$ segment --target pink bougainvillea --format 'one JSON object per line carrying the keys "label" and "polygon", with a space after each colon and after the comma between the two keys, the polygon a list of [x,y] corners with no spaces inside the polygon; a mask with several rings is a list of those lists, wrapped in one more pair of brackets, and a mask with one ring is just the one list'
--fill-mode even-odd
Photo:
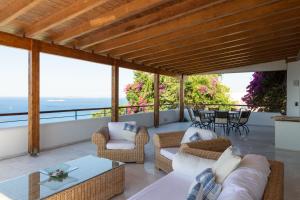
{"label": "pink bougainvillea", "polygon": [[198,89],[201,94],[205,94],[209,91],[208,90],[207,86],[201,85]]}
{"label": "pink bougainvillea", "polygon": [[218,78],[213,78],[211,81],[211,85],[214,87],[216,87],[218,83]]}

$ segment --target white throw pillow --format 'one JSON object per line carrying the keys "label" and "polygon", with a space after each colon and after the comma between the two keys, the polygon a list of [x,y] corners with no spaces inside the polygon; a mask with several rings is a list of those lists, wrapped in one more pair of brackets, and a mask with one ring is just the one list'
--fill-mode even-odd
{"label": "white throw pillow", "polygon": [[124,131],[124,127],[126,123],[129,124],[137,126],[135,121],[130,121],[128,122],[109,122],[108,125],[110,139],[116,140],[120,140],[125,139],[131,141],[135,141],[135,136],[136,134],[132,132],[125,130]]}
{"label": "white throw pillow", "polygon": [[259,171],[264,174],[264,175],[268,177],[271,171],[270,170],[270,165],[266,157],[261,155],[252,154],[248,154],[244,156],[240,163],[239,167],[246,167],[255,169]]}
{"label": "white throw pillow", "polygon": [[232,188],[240,188],[244,189],[253,200],[261,200],[263,196],[266,185],[268,180],[268,176],[255,169],[246,167],[239,167],[231,173],[225,180],[223,183],[223,191],[230,191],[234,189]]}
{"label": "white throw pillow", "polygon": [[184,153],[182,152],[178,152],[174,157],[172,161],[172,167],[174,171],[184,174],[192,178],[196,177],[197,175],[203,171],[208,168],[211,168],[216,161],[215,160],[207,159],[191,155],[191,154]]}
{"label": "white throw pillow", "polygon": [[217,183],[223,183],[223,182],[228,175],[234,170],[237,168],[241,161],[241,157],[234,155],[233,156],[232,148],[231,146],[225,150],[219,158],[214,164],[212,168],[214,173],[215,173]]}
{"label": "white throw pillow", "polygon": [[207,140],[216,139],[217,137],[217,136],[213,131],[205,129],[203,129],[195,127],[189,127],[186,131],[181,141],[181,144],[192,142],[191,138],[193,138],[194,134],[198,133],[199,137],[200,135],[201,140]]}

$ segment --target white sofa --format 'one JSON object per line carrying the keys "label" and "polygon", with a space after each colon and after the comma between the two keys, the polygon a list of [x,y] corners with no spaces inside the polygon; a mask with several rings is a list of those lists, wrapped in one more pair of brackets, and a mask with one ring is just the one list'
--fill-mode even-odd
{"label": "white sofa", "polygon": [[[176,200],[182,200],[186,199],[190,187],[198,173],[207,168],[212,167],[221,153],[204,151],[199,153],[198,152],[203,150],[196,149],[196,154],[194,154],[194,150],[186,153],[191,153],[202,159],[199,163],[199,160],[195,162],[194,159],[188,160],[184,163],[183,160],[177,160],[177,155],[173,161],[172,165],[173,167],[173,171],[157,181],[142,190],[128,199],[131,200],[165,200],[169,199]],[[278,161],[269,161],[268,169],[270,173],[269,176],[265,176],[262,178],[256,174],[247,177],[243,177],[243,170],[245,170],[245,165],[242,165],[235,170],[227,177],[229,181],[224,180],[223,187],[224,188],[217,200],[254,200],[258,199],[269,200],[283,200],[283,164]],[[247,167],[251,169],[253,163],[246,163]],[[242,174],[235,173],[242,169]],[[259,160],[256,164],[260,165],[260,160]],[[235,183],[232,179],[238,180]],[[242,185],[233,185],[237,183]],[[245,188],[250,190],[245,191]],[[212,159],[205,159],[210,157]],[[260,196],[259,199],[255,197]],[[194,157],[196,156],[188,155]]]}

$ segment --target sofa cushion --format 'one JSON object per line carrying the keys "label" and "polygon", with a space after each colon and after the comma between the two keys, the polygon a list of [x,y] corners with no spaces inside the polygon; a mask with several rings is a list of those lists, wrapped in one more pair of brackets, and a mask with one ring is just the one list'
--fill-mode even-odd
{"label": "sofa cushion", "polygon": [[266,157],[261,155],[252,154],[248,154],[244,156],[240,163],[239,167],[246,167],[255,169],[259,171],[264,174],[264,175],[269,176],[270,172],[271,172],[270,167],[270,165]]}
{"label": "sofa cushion", "polygon": [[193,181],[194,180],[190,178],[183,174],[176,172],[173,171],[167,175],[148,186],[133,196],[128,199],[129,200],[164,200],[168,199],[175,200],[181,200],[186,199],[188,192],[190,186]]}
{"label": "sofa cushion", "polygon": [[172,147],[168,148],[161,148],[160,150],[160,154],[165,157],[171,160],[173,160],[174,157],[177,152],[178,152],[179,148],[180,147]]}
{"label": "sofa cushion", "polygon": [[207,159],[195,156],[181,152],[178,152],[175,156],[172,161],[172,166],[173,170],[179,173],[184,174],[187,176],[191,177],[192,179],[194,178],[201,172],[208,168],[211,168],[216,161],[215,160]]}
{"label": "sofa cushion", "polygon": [[124,128],[126,124],[136,126],[136,122],[134,121],[131,121],[127,122],[109,122],[108,125],[110,139],[118,139],[116,140],[125,139],[131,141],[135,141],[135,137],[136,133],[126,130],[124,130]]}
{"label": "sofa cushion", "polygon": [[202,184],[197,181],[198,180],[194,180],[192,184],[189,189],[188,194],[186,199],[189,200],[202,200],[203,198],[203,188]]}
{"label": "sofa cushion", "polygon": [[[250,198],[248,199],[258,200],[262,199],[265,187],[266,187],[268,179],[270,172],[270,165],[266,157],[260,155],[248,154],[242,160],[238,168],[231,173],[225,180],[223,184],[223,191],[226,193],[223,195],[225,199],[231,199],[229,194],[235,190],[232,188],[239,188],[239,190],[243,191],[243,195],[246,196],[246,193]],[[227,196],[229,198],[225,198]]]}
{"label": "sofa cushion", "polygon": [[135,143],[127,140],[122,139],[124,140],[111,139],[113,140],[109,140],[107,144],[106,143],[106,148],[109,149],[134,149],[135,147]]}
{"label": "sofa cushion", "polygon": [[220,194],[217,200],[253,200],[252,198],[247,191],[243,188],[237,186],[233,187],[227,187],[225,188],[223,183],[223,185],[222,192]]}
{"label": "sofa cushion", "polygon": [[217,137],[217,136],[213,131],[205,129],[203,129],[196,127],[189,127],[186,131],[181,141],[181,144],[186,143],[187,143],[195,141],[194,139],[193,141],[193,135],[194,137],[196,133],[197,135],[198,140],[207,140],[216,139]]}
{"label": "sofa cushion", "polygon": [[230,174],[225,180],[223,184],[223,192],[230,193],[226,191],[231,191],[236,187],[241,188],[246,191],[251,198],[251,199],[256,200],[261,200],[263,196],[264,190],[268,180],[268,177],[257,170],[255,169],[244,167],[239,167]]}
{"label": "sofa cushion", "polygon": [[234,170],[237,168],[241,161],[241,157],[238,156],[233,154],[231,145],[230,147],[225,150],[219,158],[214,164],[212,168],[212,169],[216,176],[216,181],[219,183],[223,183],[223,182],[228,175]]}

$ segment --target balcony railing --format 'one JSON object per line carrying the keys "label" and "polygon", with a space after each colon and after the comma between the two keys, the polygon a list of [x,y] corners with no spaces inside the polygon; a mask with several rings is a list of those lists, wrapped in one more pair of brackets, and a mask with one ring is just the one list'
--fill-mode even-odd
{"label": "balcony railing", "polygon": [[[40,119],[42,123],[58,122],[60,121],[71,120],[86,119],[90,118],[107,117],[111,116],[111,107],[100,107],[102,108],[96,107],[98,108],[90,108],[70,109],[60,110],[40,111]],[[6,124],[12,123],[15,125],[26,125],[28,120],[28,112],[18,112],[14,113],[0,113],[0,127],[10,127]],[[154,105],[140,105],[136,106],[119,106],[119,115],[125,115],[132,114],[144,112],[149,112],[153,111]],[[177,108],[177,104],[162,104],[160,110],[165,110]]]}

